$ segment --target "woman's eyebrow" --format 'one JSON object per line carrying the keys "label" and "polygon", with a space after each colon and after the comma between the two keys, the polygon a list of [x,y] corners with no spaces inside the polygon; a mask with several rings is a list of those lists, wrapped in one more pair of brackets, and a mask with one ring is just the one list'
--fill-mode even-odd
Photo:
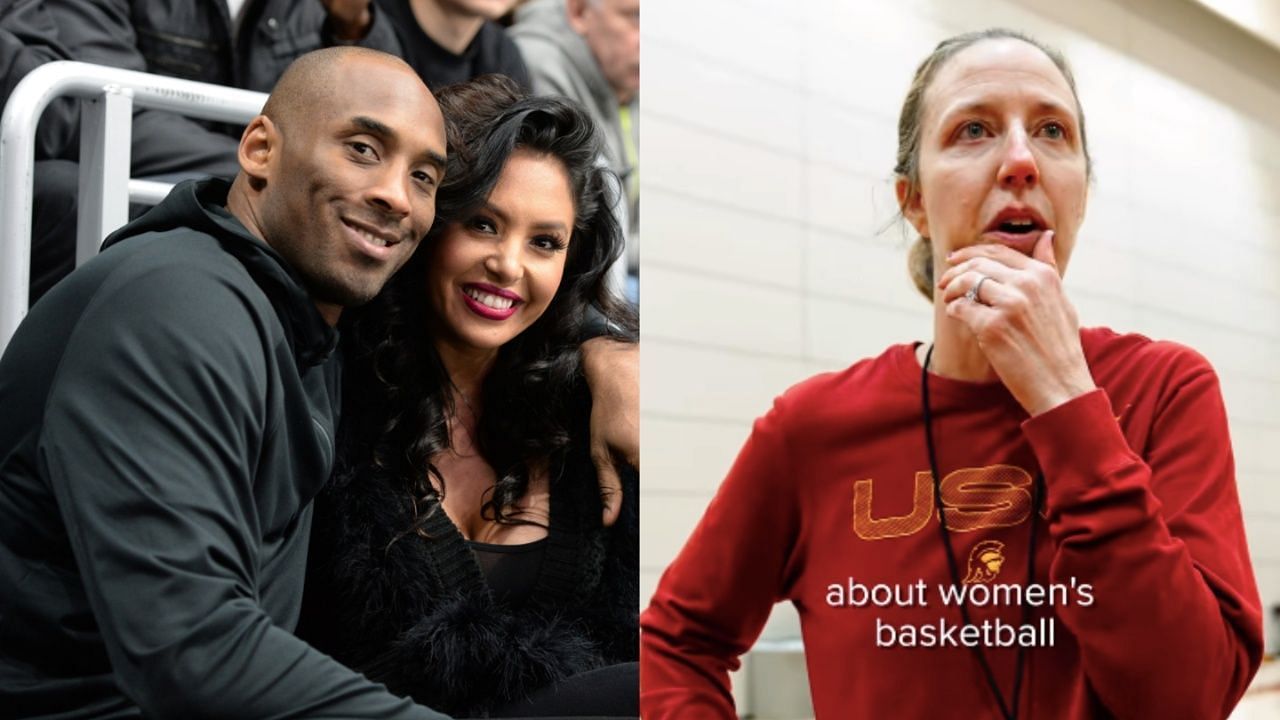
{"label": "woman's eyebrow", "polygon": [[566,232],[567,228],[563,222],[557,221],[542,221],[540,222],[535,222],[532,226],[534,230],[543,231],[551,231],[563,233]]}
{"label": "woman's eyebrow", "polygon": [[[530,224],[531,228],[538,231],[555,231],[563,233],[567,232],[568,228],[563,222],[556,220],[548,220],[546,221],[537,221]],[[491,203],[486,201],[480,205],[478,209],[495,216],[499,220],[505,223],[509,221],[509,216],[502,210]]]}
{"label": "woman's eyebrow", "polygon": [[[946,108],[939,117],[942,121],[957,115],[988,115],[997,114],[999,103],[994,103],[988,100],[976,100],[959,103]],[[1034,114],[1039,115],[1043,114],[1062,115],[1075,119],[1075,112],[1059,102],[1042,98],[1033,105]]]}
{"label": "woman's eyebrow", "polygon": [[486,200],[485,202],[481,203],[478,209],[495,216],[501,221],[505,223],[508,219],[507,214],[499,208]]}
{"label": "woman's eyebrow", "polygon": [[1050,100],[1041,100],[1036,104],[1035,108],[1038,114],[1045,114],[1064,115],[1075,119],[1076,114],[1075,111],[1059,102]]}
{"label": "woman's eyebrow", "polygon": [[957,115],[986,115],[991,114],[995,111],[994,104],[986,100],[974,100],[972,101],[962,102],[945,107],[939,117],[945,119]]}

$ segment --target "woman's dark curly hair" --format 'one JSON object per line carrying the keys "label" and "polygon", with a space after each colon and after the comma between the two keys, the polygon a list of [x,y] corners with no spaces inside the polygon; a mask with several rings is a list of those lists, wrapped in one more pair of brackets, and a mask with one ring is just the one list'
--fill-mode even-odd
{"label": "woman's dark curly hair", "polygon": [[[605,326],[605,334],[634,343],[639,325],[635,312],[608,288],[609,269],[623,252],[623,234],[610,208],[620,183],[600,162],[600,138],[589,115],[575,103],[564,99],[526,96],[510,79],[493,74],[442,89],[436,96],[446,119],[449,155],[445,176],[436,196],[436,220],[421,247],[374,301],[345,318],[344,331],[350,336],[343,425],[336,482],[349,482],[364,474],[376,474],[403,488],[416,522],[405,532],[421,532],[421,521],[439,506],[446,480],[430,459],[451,446],[447,419],[455,412],[452,383],[432,340],[425,267],[433,244],[451,224],[462,221],[488,198],[513,151],[520,149],[559,159],[565,165],[574,197],[575,220],[561,285],[543,315],[521,334],[501,347],[481,390],[484,403],[477,430],[477,446],[499,478],[482,511],[497,522],[523,523],[506,512],[526,491],[531,469],[559,467],[577,428],[585,427],[585,389],[578,352],[589,325]],[[428,474],[434,477],[442,490],[437,493]]]}

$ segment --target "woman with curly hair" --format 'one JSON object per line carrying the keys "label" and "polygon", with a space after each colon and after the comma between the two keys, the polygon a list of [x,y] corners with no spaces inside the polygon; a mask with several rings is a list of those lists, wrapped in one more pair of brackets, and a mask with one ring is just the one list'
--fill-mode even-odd
{"label": "woman with curly hair", "polygon": [[607,270],[622,252],[622,236],[609,210],[610,178],[596,162],[600,141],[589,117],[576,105],[560,99],[524,97],[508,79],[488,76],[440,91],[439,102],[450,125],[448,168],[437,198],[437,219],[421,249],[378,298],[350,321],[344,420],[335,480],[319,498],[301,636],[392,690],[457,716],[637,715],[638,522],[635,473],[623,478],[622,518],[608,528],[602,523],[602,500],[588,446],[590,402],[578,354],[585,327],[603,320],[608,336],[634,342],[637,319],[608,289]]}

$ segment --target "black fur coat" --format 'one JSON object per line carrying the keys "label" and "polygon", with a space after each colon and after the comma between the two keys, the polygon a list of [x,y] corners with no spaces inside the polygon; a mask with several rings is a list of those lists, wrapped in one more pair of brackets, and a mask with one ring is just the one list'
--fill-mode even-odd
{"label": "black fur coat", "polygon": [[522,698],[553,681],[610,664],[638,659],[638,477],[625,472],[622,516],[612,528],[603,528],[596,476],[585,447],[571,454],[551,482],[551,519],[544,562],[530,598],[513,607],[495,600],[465,539],[442,511],[436,510],[424,527],[432,541],[415,534],[401,535],[412,519],[408,496],[376,473],[364,473],[345,483],[333,483],[317,498],[302,620],[297,633],[313,645],[392,690],[442,712],[463,716],[484,716],[491,709]]}

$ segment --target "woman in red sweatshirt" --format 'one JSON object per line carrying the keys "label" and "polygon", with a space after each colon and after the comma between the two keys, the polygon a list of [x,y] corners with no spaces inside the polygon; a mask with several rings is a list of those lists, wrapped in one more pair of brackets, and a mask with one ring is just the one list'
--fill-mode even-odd
{"label": "woman in red sweatshirt", "polygon": [[896,189],[902,213],[921,237],[910,253],[913,279],[935,308],[933,343],[895,346],[844,371],[820,375],[788,390],[759,421],[704,517],[663,577],[643,618],[641,711],[647,719],[734,717],[728,674],[754,642],[775,601],[792,601],[800,617],[815,711],[819,718],[1223,718],[1237,702],[1261,661],[1261,608],[1246,546],[1223,403],[1216,375],[1202,355],[1179,345],[1098,329],[1082,329],[1060,283],[1084,215],[1090,170],[1083,117],[1071,74],[1061,55],[1014,31],[990,30],[944,40],[919,68],[900,115]]}

